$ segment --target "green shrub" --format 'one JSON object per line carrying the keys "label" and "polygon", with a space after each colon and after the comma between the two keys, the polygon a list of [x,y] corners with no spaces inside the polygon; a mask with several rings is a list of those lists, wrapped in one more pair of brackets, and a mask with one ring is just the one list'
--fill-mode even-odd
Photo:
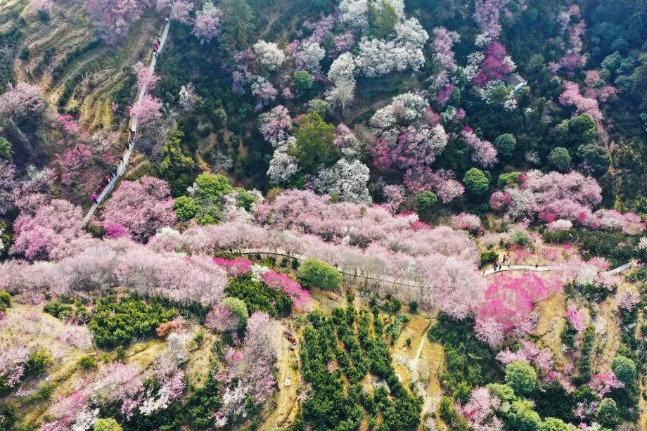
{"label": "green shrub", "polygon": [[516,400],[511,405],[510,411],[508,414],[508,424],[510,428],[516,431],[539,431],[542,424],[540,416],[534,411],[530,402],[526,400]]}
{"label": "green shrub", "polygon": [[516,361],[507,365],[505,369],[505,382],[514,390],[516,394],[523,395],[529,395],[535,390],[537,383],[537,374],[533,367],[528,363],[521,361]]}
{"label": "green shrub", "polygon": [[416,195],[416,201],[419,211],[423,212],[427,212],[431,210],[437,203],[438,199],[436,194],[430,191],[425,191]]}
{"label": "green shrub", "polygon": [[511,157],[514,153],[516,146],[517,142],[515,136],[509,133],[507,133],[498,136],[494,141],[494,145],[498,152],[502,157]]}
{"label": "green shrub", "polygon": [[45,370],[51,363],[53,358],[47,351],[43,350],[38,350],[30,355],[25,367],[25,371],[27,374],[36,375],[42,374]]}
{"label": "green shrub", "polygon": [[497,187],[500,189],[504,189],[507,185],[512,184],[516,184],[519,178],[523,173],[515,170],[514,172],[506,173],[499,175],[497,183]]}
{"label": "green shrub", "polygon": [[197,213],[199,208],[197,203],[193,197],[187,196],[181,196],[175,199],[174,205],[174,209],[176,213],[177,219],[180,221],[187,221],[195,217]]}
{"label": "green shrub", "polygon": [[95,358],[91,356],[83,356],[79,361],[79,367],[85,370],[95,369],[98,365],[97,362],[96,358]]}
{"label": "green shrub", "polygon": [[343,281],[343,277],[339,270],[325,262],[314,259],[306,259],[300,266],[298,270],[298,276],[303,286],[308,288],[313,287],[317,287],[326,290],[340,291]]}
{"label": "green shrub", "polygon": [[623,356],[617,356],[612,363],[612,369],[617,378],[624,383],[628,385],[632,384],[635,381],[637,373],[635,361]]}
{"label": "green shrub", "polygon": [[477,168],[470,168],[465,174],[463,179],[463,183],[468,191],[477,196],[482,196],[486,194],[489,189],[489,180],[483,171]]}
{"label": "green shrub", "polygon": [[[246,311],[251,314],[257,311],[265,311],[273,317],[284,316],[288,316],[292,310],[293,300],[286,294],[270,288],[260,281],[253,280],[250,274],[246,274],[235,278],[230,281],[226,290],[226,294],[231,297],[229,300],[238,299],[246,306]],[[244,322],[248,319],[245,315]]]}
{"label": "green shrub", "polygon": [[8,308],[12,305],[11,299],[11,295],[7,292],[3,290],[0,290],[0,311],[4,312]]}
{"label": "green shrub", "polygon": [[619,412],[615,400],[608,398],[604,398],[600,403],[597,410],[597,419],[600,424],[607,427],[612,428],[617,424],[619,417]]}
{"label": "green shrub", "polygon": [[95,343],[100,347],[126,346],[136,338],[146,337],[154,335],[156,328],[161,324],[171,320],[178,315],[174,310],[167,309],[157,301],[152,300],[150,304],[134,296],[121,298],[110,296],[98,300],[92,317],[88,326],[94,337]]}
{"label": "green shrub", "polygon": [[96,422],[94,427],[94,431],[122,431],[122,427],[112,418],[106,419],[101,418]]}
{"label": "green shrub", "polygon": [[498,254],[495,251],[491,250],[488,250],[481,252],[481,260],[480,265],[483,266],[497,262],[498,258]]}
{"label": "green shrub", "polygon": [[445,370],[440,374],[441,385],[446,393],[451,393],[458,388],[461,383],[465,382],[471,387],[481,386],[498,381],[502,378],[494,353],[489,346],[476,338],[474,330],[474,321],[470,319],[456,320],[445,314],[441,313],[436,324],[429,329],[428,336],[431,341],[442,343],[445,351]]}
{"label": "green shrub", "polygon": [[571,156],[569,152],[566,148],[562,147],[553,148],[548,156],[548,160],[551,165],[556,169],[561,172],[566,172],[569,168],[572,160]]}

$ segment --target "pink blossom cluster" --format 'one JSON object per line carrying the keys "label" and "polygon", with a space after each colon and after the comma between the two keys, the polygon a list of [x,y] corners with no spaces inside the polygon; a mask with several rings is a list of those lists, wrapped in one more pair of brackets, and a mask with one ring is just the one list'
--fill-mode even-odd
{"label": "pink blossom cluster", "polygon": [[158,229],[172,225],[175,221],[175,213],[173,209],[173,200],[170,196],[170,190],[168,185],[165,181],[152,177],[144,177],[137,181],[123,181],[115,192],[102,213],[103,225],[108,230],[107,237],[131,236],[135,240],[144,241]]}
{"label": "pink blossom cluster", "polygon": [[229,332],[234,331],[240,327],[241,323],[240,319],[227,307],[220,304],[214,304],[209,312],[206,316],[204,326],[216,332]]}
{"label": "pink blossom cluster", "polygon": [[219,378],[228,383],[221,388],[222,405],[215,416],[217,426],[224,426],[232,420],[247,416],[247,402],[250,398],[254,407],[263,403],[276,389],[276,383],[273,371],[275,360],[275,354],[270,343],[271,320],[268,314],[263,312],[257,312],[250,316],[242,350],[228,349],[225,355],[226,370],[219,373]]}
{"label": "pink blossom cluster", "polygon": [[92,179],[93,175],[88,171],[93,160],[93,155],[91,150],[86,145],[80,144],[67,151],[59,157],[58,164],[61,171],[61,182],[68,187],[80,182],[89,182],[96,183]]}
{"label": "pink blossom cluster", "polygon": [[306,40],[309,42],[315,42],[321,44],[325,41],[326,37],[332,32],[336,24],[336,18],[332,15],[321,16],[321,19],[318,21],[313,23],[309,21],[305,21],[303,24],[304,27],[312,31],[312,33]]}
{"label": "pink blossom cluster", "polygon": [[155,73],[153,68],[146,66],[141,62],[137,62],[133,67],[133,69],[137,78],[137,88],[145,88],[148,90],[152,90],[156,86],[159,81],[159,77]]}
{"label": "pink blossom cluster", "polygon": [[126,38],[129,33],[131,26],[140,19],[144,11],[151,3],[150,1],[131,1],[125,2],[121,0],[88,0],[86,4],[86,8],[93,26],[101,38],[110,44],[114,44]]}
{"label": "pink blossom cluster", "polygon": [[578,84],[571,81],[564,81],[563,85],[564,87],[564,92],[559,97],[559,102],[565,106],[574,106],[578,113],[584,113],[589,115],[594,120],[599,122],[602,118],[602,113],[597,99],[582,95]]}
{"label": "pink blossom cluster", "polygon": [[58,259],[66,255],[68,248],[73,246],[74,240],[83,239],[90,237],[81,228],[82,214],[79,208],[64,200],[54,199],[49,204],[45,203],[33,213],[23,210],[14,223],[14,242],[11,249],[11,253],[24,255],[28,260],[39,260]]}
{"label": "pink blossom cluster", "polygon": [[351,31],[347,31],[345,32],[334,36],[334,42],[335,52],[342,53],[350,50],[354,44],[355,40],[355,34]]}
{"label": "pink blossom cluster", "polygon": [[241,257],[233,259],[229,259],[218,257],[213,258],[214,263],[226,270],[229,276],[239,276],[251,272],[252,268],[252,263],[247,259]]}
{"label": "pink blossom cluster", "polygon": [[447,137],[443,128],[438,125],[426,125],[421,127],[417,127],[411,126],[401,131],[396,142],[390,142],[390,138],[385,138],[378,140],[374,150],[376,154],[375,159],[376,165],[384,169],[389,169],[392,165],[402,169],[407,169],[422,165],[428,166],[434,163],[438,154],[444,149],[447,143]]}
{"label": "pink blossom cluster", "polygon": [[552,352],[548,348],[540,349],[534,344],[528,341],[524,340],[520,349],[514,352],[508,349],[499,352],[496,357],[499,361],[506,365],[517,361],[521,361],[533,364],[544,376],[550,376],[553,370],[555,365]]}
{"label": "pink blossom cluster", "polygon": [[209,43],[212,39],[216,39],[220,36],[222,28],[222,11],[210,2],[206,2],[201,10],[197,12],[192,33],[195,36],[199,39],[201,44],[205,43]]}
{"label": "pink blossom cluster", "polygon": [[586,328],[586,313],[584,309],[575,306],[571,304],[567,308],[565,316],[568,321],[577,332],[583,332]]}
{"label": "pink blossom cluster", "polygon": [[150,369],[142,373],[136,365],[117,362],[101,365],[97,372],[79,383],[73,392],[57,400],[48,410],[49,421],[42,424],[38,431],[57,431],[71,429],[87,429],[88,422],[92,426],[96,422],[99,409],[94,407],[117,407],[121,416],[128,420],[137,412],[145,416],[166,408],[181,397],[185,389],[184,372],[180,367],[186,359],[186,337],[170,334],[166,350],[157,358]]}
{"label": "pink blossom cluster", "polygon": [[307,310],[310,304],[311,300],[310,294],[307,290],[303,289],[299,283],[285,274],[279,273],[272,270],[268,270],[263,273],[261,277],[264,283],[269,287],[273,289],[284,293],[292,299],[297,310],[303,311]]}
{"label": "pink blossom cluster", "polygon": [[78,123],[71,114],[62,114],[58,113],[57,117],[63,128],[66,133],[73,135],[78,132],[80,127]]}
{"label": "pink blossom cluster", "polygon": [[469,402],[464,405],[458,405],[458,410],[462,416],[466,418],[469,425],[472,429],[476,429],[484,431],[499,431],[503,430],[503,423],[500,418],[495,416],[501,405],[501,401],[497,396],[493,394],[485,387],[478,387],[472,391]]}
{"label": "pink blossom cluster", "polygon": [[430,167],[416,167],[407,171],[404,178],[404,183],[411,192],[418,193],[423,192],[430,189],[434,191],[441,202],[448,203],[464,194],[464,188],[462,184],[456,180],[453,172],[448,170],[441,169],[435,172]]}
{"label": "pink blossom cluster", "polygon": [[591,379],[588,385],[596,395],[600,398],[602,398],[608,393],[614,389],[621,388],[625,386],[613,373],[608,373],[606,374],[597,374],[591,377]]}
{"label": "pink blossom cluster", "polygon": [[466,144],[472,151],[472,161],[486,168],[492,167],[498,162],[497,157],[497,152],[493,145],[488,141],[479,138],[470,127],[465,127],[461,134]]}
{"label": "pink blossom cluster", "polygon": [[500,22],[500,13],[505,10],[506,7],[511,0],[476,0],[474,6],[475,8],[473,16],[480,30],[480,33],[477,38],[476,45],[483,46],[499,38],[502,28]]}
{"label": "pink blossom cluster", "polygon": [[631,292],[623,292],[616,297],[616,302],[619,308],[627,312],[632,312],[641,301],[640,297],[637,293]]}
{"label": "pink blossom cluster", "polygon": [[170,19],[188,25],[192,22],[190,15],[194,8],[193,2],[189,0],[157,0],[155,5],[157,12],[167,13]]}
{"label": "pink blossom cluster", "polygon": [[494,347],[501,343],[503,336],[513,336],[517,337],[527,334],[534,328],[535,322],[534,304],[548,297],[561,289],[561,280],[544,278],[527,272],[521,275],[500,274],[496,276],[485,292],[485,302],[478,311],[475,330],[479,338]]}
{"label": "pink blossom cluster", "polygon": [[513,219],[519,219],[533,215],[538,215],[541,220],[550,223],[559,219],[568,220],[582,224],[593,215],[593,208],[602,202],[601,188],[595,179],[583,176],[580,172],[573,171],[565,174],[554,172],[543,174],[538,171],[530,171],[520,179],[522,184],[518,187],[509,185],[504,192],[498,193],[490,199],[494,209],[506,211],[508,216]]}
{"label": "pink blossom cluster", "polygon": [[468,213],[460,213],[460,214],[453,216],[451,220],[454,228],[459,229],[465,230],[469,231],[473,233],[477,232],[481,226],[481,222],[478,216]]}
{"label": "pink blossom cluster", "polygon": [[582,53],[583,43],[582,39],[586,30],[586,25],[581,16],[579,6],[575,5],[571,5],[563,12],[558,17],[558,21],[565,39],[561,46],[566,52],[559,62],[549,64],[549,68],[552,73],[557,73],[561,68],[569,76],[573,76],[576,70],[585,66],[587,59]]}
{"label": "pink blossom cluster", "polygon": [[292,121],[288,109],[281,105],[279,105],[261,116],[260,125],[260,131],[264,139],[275,147],[279,146],[279,143],[287,139],[292,128]]}
{"label": "pink blossom cluster", "polygon": [[24,346],[18,346],[16,347],[4,347],[0,352],[0,381],[6,381],[6,385],[10,388],[15,387],[20,381],[24,375],[25,371],[25,367],[30,355],[30,349]]}
{"label": "pink blossom cluster", "polygon": [[163,105],[162,101],[156,97],[150,95],[146,93],[142,98],[134,102],[129,111],[131,117],[136,118],[138,126],[141,128],[153,127],[162,117],[161,109]]}

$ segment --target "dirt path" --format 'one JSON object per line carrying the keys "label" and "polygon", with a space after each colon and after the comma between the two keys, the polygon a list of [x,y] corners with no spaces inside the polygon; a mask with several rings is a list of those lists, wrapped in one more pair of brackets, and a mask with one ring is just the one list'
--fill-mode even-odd
{"label": "dirt path", "polygon": [[299,376],[298,372],[293,365],[297,364],[294,358],[298,358],[298,346],[293,352],[290,349],[291,344],[283,334],[284,331],[291,330],[297,336],[296,332],[288,327],[285,323],[279,323],[273,331],[274,337],[272,341],[277,349],[277,365],[278,371],[277,376],[279,389],[275,400],[269,406],[269,413],[259,430],[267,431],[285,427],[293,423],[299,410],[299,406],[297,400],[297,391],[299,384]]}

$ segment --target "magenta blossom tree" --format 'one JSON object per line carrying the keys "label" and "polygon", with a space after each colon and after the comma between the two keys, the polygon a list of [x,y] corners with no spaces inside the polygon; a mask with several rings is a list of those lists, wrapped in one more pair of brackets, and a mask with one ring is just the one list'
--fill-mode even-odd
{"label": "magenta blossom tree", "polygon": [[272,270],[267,270],[261,276],[263,281],[268,287],[286,294],[294,301],[294,305],[297,310],[303,311],[307,310],[310,304],[311,300],[310,294],[307,290],[303,289],[299,283],[285,274],[278,273]]}

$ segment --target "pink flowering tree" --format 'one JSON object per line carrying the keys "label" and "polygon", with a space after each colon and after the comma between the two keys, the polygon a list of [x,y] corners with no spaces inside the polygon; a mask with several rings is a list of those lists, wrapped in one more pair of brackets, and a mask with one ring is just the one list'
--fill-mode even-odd
{"label": "pink flowering tree", "polygon": [[594,98],[585,96],[581,94],[580,89],[577,83],[569,81],[563,81],[564,90],[559,97],[560,104],[567,106],[573,106],[578,113],[587,113],[594,121],[599,122],[602,118],[602,113],[600,109],[598,101]]}
{"label": "pink flowering tree", "polygon": [[592,376],[590,381],[588,385],[592,390],[598,397],[602,398],[608,393],[614,389],[621,388],[625,386],[612,372],[607,374],[599,374]]}
{"label": "pink flowering tree", "polygon": [[31,351],[26,347],[21,346],[17,347],[4,347],[0,353],[0,388],[13,388],[18,384],[24,375],[25,371],[25,367],[29,358]]}
{"label": "pink flowering tree", "polygon": [[474,389],[471,394],[469,402],[464,405],[459,404],[458,409],[462,416],[466,418],[468,423],[472,429],[476,429],[484,431],[499,431],[503,429],[503,423],[500,418],[495,415],[500,408],[501,402],[498,397],[490,392],[487,388],[480,387]]}
{"label": "pink flowering tree", "polygon": [[10,252],[14,254],[19,254],[30,260],[39,260],[60,259],[68,253],[75,240],[89,237],[82,229],[82,220],[83,216],[80,208],[64,200],[52,200],[51,203],[38,207],[34,213],[22,212],[14,223],[14,242]]}
{"label": "pink flowering tree", "polygon": [[260,131],[264,139],[275,147],[279,146],[279,143],[287,138],[292,128],[292,120],[288,111],[284,106],[278,105],[271,110],[260,117]]}
{"label": "pink flowering tree", "polygon": [[558,62],[549,64],[549,68],[552,73],[557,73],[560,69],[564,71],[566,75],[573,76],[577,70],[582,68],[586,65],[587,59],[582,53],[583,43],[583,37],[586,30],[586,26],[585,22],[582,18],[579,6],[575,5],[571,5],[558,15],[557,20],[562,34],[563,42],[560,43],[561,47],[565,51],[564,55]]}
{"label": "pink flowering tree", "polygon": [[0,97],[0,120],[8,126],[19,130],[37,127],[42,119],[46,107],[46,103],[42,93],[40,87],[22,82],[15,85],[11,84],[7,84],[7,89]]}
{"label": "pink flowering tree", "polygon": [[145,8],[149,6],[151,2],[144,0],[87,0],[86,7],[92,24],[100,37],[109,44],[115,44],[123,40],[128,36],[131,26],[140,19]]}
{"label": "pink flowering tree", "polygon": [[578,308],[573,305],[569,305],[565,314],[566,318],[571,325],[577,332],[583,332],[586,328],[586,313],[584,309]]}
{"label": "pink flowering tree", "polygon": [[480,30],[480,34],[477,36],[476,43],[479,46],[483,46],[493,41],[498,39],[502,29],[500,22],[500,14],[510,2],[510,0],[476,0],[474,6],[475,8],[473,16]]}
{"label": "pink flowering tree", "polygon": [[130,108],[130,116],[137,119],[137,125],[142,128],[148,128],[153,126],[162,118],[161,107],[162,109],[162,104],[161,100],[148,94],[144,94],[141,100],[136,100]]}
{"label": "pink flowering tree", "polygon": [[525,340],[521,342],[521,348],[514,352],[508,349],[502,351],[497,354],[496,358],[505,365],[515,362],[520,361],[533,364],[538,371],[549,381],[554,378],[554,367],[555,365],[552,352],[549,348],[540,349],[534,344]]}
{"label": "pink flowering tree", "polygon": [[474,233],[478,231],[481,225],[481,222],[478,216],[472,214],[466,213],[461,213],[452,217],[452,225],[457,229],[467,230],[468,231]]}
{"label": "pink flowering tree", "polygon": [[494,166],[498,161],[497,156],[497,152],[493,145],[489,141],[480,139],[470,127],[465,127],[461,134],[466,144],[472,151],[472,161],[486,168]]}
{"label": "pink flowering tree", "polygon": [[214,5],[211,1],[206,1],[202,9],[197,12],[192,33],[195,36],[200,40],[200,43],[208,43],[220,36],[222,25],[222,11]]}
{"label": "pink flowering tree", "polygon": [[263,312],[256,312],[249,317],[243,348],[245,361],[242,367],[242,384],[250,388],[249,392],[252,397],[253,404],[257,406],[261,404],[275,391],[276,383],[272,372],[276,356],[271,344],[271,335],[272,331],[271,320],[268,314]]}
{"label": "pink flowering tree", "polygon": [[159,81],[159,77],[155,74],[153,68],[146,66],[141,62],[137,62],[133,67],[133,69],[137,78],[137,87],[142,88],[146,87],[147,90],[152,90],[156,86]]}
{"label": "pink flowering tree", "polygon": [[58,160],[58,164],[61,171],[61,182],[65,185],[69,187],[80,182],[88,182],[94,176],[88,171],[93,159],[93,155],[91,151],[87,146],[80,144],[62,154]]}
{"label": "pink flowering tree", "polygon": [[[173,200],[170,196],[170,191],[167,183],[162,180],[151,177],[144,177],[137,181],[124,181],[114,193],[102,214],[103,223],[106,228],[115,229],[119,225],[125,228],[133,239],[140,241],[146,241],[150,235],[154,234],[157,229],[172,225],[175,221],[175,213],[173,209]],[[109,237],[112,232],[108,232]]]}
{"label": "pink flowering tree", "polygon": [[191,24],[191,19],[190,14],[193,10],[194,7],[193,2],[186,0],[156,0],[156,11],[168,14],[170,19],[184,24]]}

